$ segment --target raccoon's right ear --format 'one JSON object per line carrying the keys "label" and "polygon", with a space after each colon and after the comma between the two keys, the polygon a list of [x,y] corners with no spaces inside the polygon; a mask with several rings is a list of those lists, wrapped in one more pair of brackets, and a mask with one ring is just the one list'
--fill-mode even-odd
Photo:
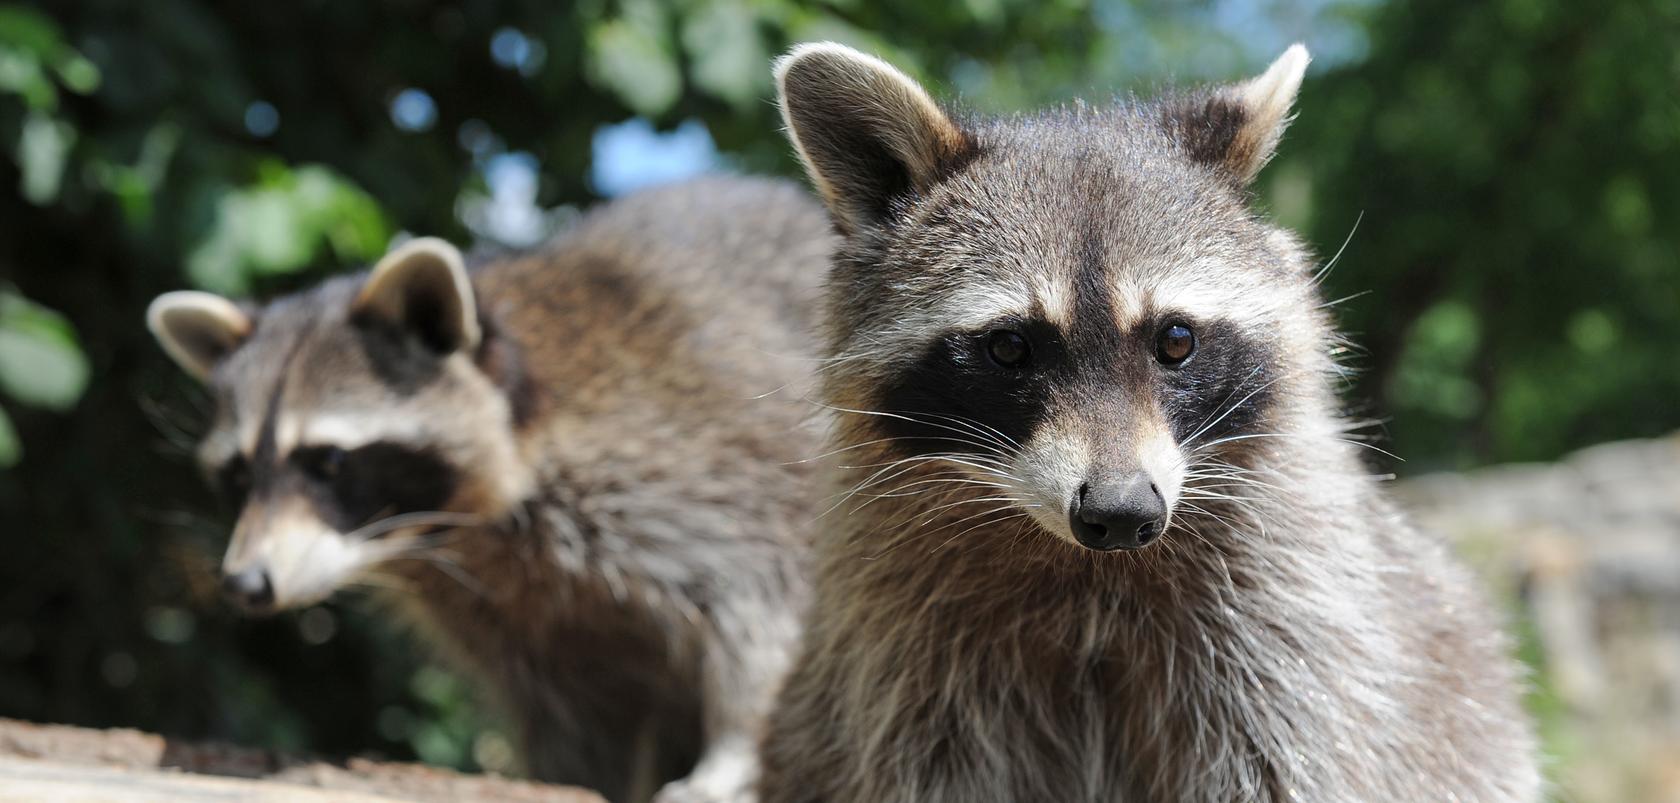
{"label": "raccoon's right ear", "polygon": [[366,283],[352,304],[351,320],[361,323],[377,323],[411,334],[440,355],[477,348],[481,335],[473,291],[460,251],[450,243],[437,238],[424,237],[410,240],[388,254],[374,267]]}
{"label": "raccoon's right ear", "polygon": [[973,140],[942,111],[920,85],[884,61],[838,44],[828,42],[799,45],[774,64],[779,104],[789,135],[810,177],[846,234],[881,223],[890,212],[893,200],[925,190],[974,153]]}
{"label": "raccoon's right ear", "polygon": [[1239,188],[1246,187],[1272,157],[1292,118],[1290,112],[1311,58],[1303,44],[1294,44],[1273,62],[1263,74],[1240,84],[1220,88],[1204,96],[1194,96],[1165,106],[1164,121],[1169,131],[1175,134],[1190,157],[1221,172]]}
{"label": "raccoon's right ear", "polygon": [[165,352],[188,374],[201,381],[207,380],[214,365],[238,347],[252,330],[253,324],[249,315],[235,303],[217,295],[199,291],[176,291],[161,294],[149,305],[147,313],[148,328]]}

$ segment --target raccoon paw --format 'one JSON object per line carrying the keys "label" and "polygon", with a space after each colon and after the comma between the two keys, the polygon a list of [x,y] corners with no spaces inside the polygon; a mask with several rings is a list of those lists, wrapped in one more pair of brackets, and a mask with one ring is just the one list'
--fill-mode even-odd
{"label": "raccoon paw", "polygon": [[727,750],[708,755],[689,776],[665,785],[654,798],[654,803],[756,803],[757,797],[755,788],[758,772],[756,757],[749,751]]}

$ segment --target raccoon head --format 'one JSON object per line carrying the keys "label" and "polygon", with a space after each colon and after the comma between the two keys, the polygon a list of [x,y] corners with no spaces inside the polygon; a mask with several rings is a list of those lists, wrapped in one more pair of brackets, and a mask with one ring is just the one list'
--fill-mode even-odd
{"label": "raccoon head", "polygon": [[1101,551],[1143,547],[1170,530],[1176,517],[1209,510],[1226,489],[1254,479],[1248,457],[1275,433],[1299,427],[1327,383],[1306,378],[1327,368],[1332,336],[1317,301],[1305,252],[1292,237],[1249,211],[1247,185],[1274,152],[1309,58],[1296,44],[1257,78],[1238,84],[1097,108],[1075,108],[1004,121],[963,120],[949,115],[915,82],[880,60],[832,43],[794,49],[776,65],[780,105],[792,143],[846,238],[831,271],[828,344],[837,365],[824,386],[828,402],[864,416],[861,433],[908,456],[951,460],[1063,541]]}
{"label": "raccoon head", "polygon": [[381,564],[422,551],[448,527],[488,521],[505,514],[528,495],[531,474],[516,445],[513,410],[486,356],[509,345],[483,330],[461,254],[446,242],[418,238],[389,253],[368,275],[341,278],[260,307],[240,304],[203,292],[168,292],[151,303],[147,324],[164,349],[184,371],[209,385],[216,403],[215,418],[197,453],[209,476],[241,511],[223,565],[224,587],[235,601],[256,612],[308,605],[378,570]]}

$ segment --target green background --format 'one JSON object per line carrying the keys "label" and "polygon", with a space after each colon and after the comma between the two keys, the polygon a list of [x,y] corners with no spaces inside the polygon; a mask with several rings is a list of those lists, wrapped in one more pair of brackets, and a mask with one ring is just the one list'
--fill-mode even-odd
{"label": "green background", "polygon": [[[1292,130],[1258,186],[1259,202],[1338,262],[1324,284],[1343,325],[1363,348],[1349,398],[1357,414],[1382,422],[1369,435],[1407,461],[1382,467],[1401,474],[1548,458],[1596,441],[1664,433],[1680,425],[1680,1],[1167,2],[1163,0],[976,0],[934,4],[898,0],[607,2],[82,2],[0,5],[0,416],[0,714],[337,754],[369,752],[463,766],[507,767],[508,743],[481,720],[466,684],[433,668],[376,606],[349,601],[259,621],[238,619],[216,600],[214,571],[228,527],[189,458],[209,400],[162,357],[142,328],[144,305],[159,292],[191,286],[262,295],[297,287],[376,258],[398,230],[471,241],[460,211],[486,196],[485,168],[501,153],[528,153],[538,168],[537,202],[546,209],[588,204],[599,194],[589,177],[596,128],[641,116],[663,131],[699,120],[732,169],[795,173],[769,98],[768,61],[793,41],[834,38],[879,53],[966,107],[996,113],[1254,73],[1297,38],[1316,52]],[[392,104],[405,89],[421,89],[436,107],[426,125],[397,125]],[[521,58],[497,58],[491,41],[513,32]],[[268,104],[279,126],[250,125],[253,104]]]}

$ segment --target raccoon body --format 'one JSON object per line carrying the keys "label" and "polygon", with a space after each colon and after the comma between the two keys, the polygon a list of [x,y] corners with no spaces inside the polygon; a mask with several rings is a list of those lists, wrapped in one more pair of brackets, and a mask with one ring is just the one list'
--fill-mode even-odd
{"label": "raccoon body", "polygon": [[805,464],[819,439],[804,401],[818,270],[833,243],[821,206],[791,184],[721,177],[631,196],[596,210],[542,251],[464,269],[458,251],[437,240],[418,240],[399,248],[372,270],[257,307],[200,293],[168,293],[153,304],[150,323],[170,355],[214,390],[218,413],[199,455],[214,478],[245,501],[223,566],[229,593],[259,612],[310,604],[348,586],[374,585],[415,625],[494,689],[517,724],[529,770],[539,779],[590,786],[614,800],[661,800],[734,800],[748,791],[756,771],[752,742],[795,637],[805,593],[799,525],[810,516]]}
{"label": "raccoon body", "polygon": [[825,365],[816,395],[838,415],[828,449],[844,455],[827,488],[845,500],[816,534],[813,596],[802,649],[778,699],[762,749],[761,801],[926,801],[1537,800],[1540,788],[1534,739],[1519,705],[1519,672],[1489,609],[1443,545],[1412,530],[1367,475],[1338,411],[1335,337],[1302,247],[1249,209],[1246,188],[1279,139],[1308,59],[1297,45],[1258,78],[1234,86],[999,122],[955,121],[890,65],[838,45],[804,45],[777,64],[780,101],[792,140],[845,237],[829,275]]}

